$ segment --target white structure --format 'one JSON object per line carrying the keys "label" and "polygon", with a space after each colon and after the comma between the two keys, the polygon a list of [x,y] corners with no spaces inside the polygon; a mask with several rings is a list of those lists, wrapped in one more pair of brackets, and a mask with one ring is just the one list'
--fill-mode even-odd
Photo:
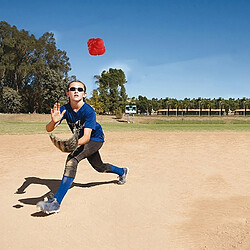
{"label": "white structure", "polygon": [[134,122],[134,114],[138,113],[137,112],[136,109],[136,105],[126,105],[125,108],[125,113],[127,114],[128,118],[128,123],[130,123],[129,119],[129,115],[132,114],[133,115],[132,122],[133,124]]}
{"label": "white structure", "polygon": [[125,113],[128,114],[136,114],[136,105],[126,105],[125,108]]}

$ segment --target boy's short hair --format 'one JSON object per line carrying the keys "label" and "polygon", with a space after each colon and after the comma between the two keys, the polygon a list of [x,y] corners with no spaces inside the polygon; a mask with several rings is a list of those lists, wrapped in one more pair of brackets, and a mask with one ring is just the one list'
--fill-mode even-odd
{"label": "boy's short hair", "polygon": [[79,80],[74,80],[70,82],[69,81],[67,91],[69,88],[71,83],[76,82],[81,83],[84,87],[84,92],[86,92],[86,85],[82,82]]}

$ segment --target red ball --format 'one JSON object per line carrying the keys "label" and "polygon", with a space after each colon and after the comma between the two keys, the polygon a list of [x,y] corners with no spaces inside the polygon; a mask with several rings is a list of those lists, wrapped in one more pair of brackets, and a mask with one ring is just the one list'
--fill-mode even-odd
{"label": "red ball", "polygon": [[105,53],[105,49],[104,42],[101,38],[93,38],[89,39],[87,43],[90,56],[91,55],[103,55]]}

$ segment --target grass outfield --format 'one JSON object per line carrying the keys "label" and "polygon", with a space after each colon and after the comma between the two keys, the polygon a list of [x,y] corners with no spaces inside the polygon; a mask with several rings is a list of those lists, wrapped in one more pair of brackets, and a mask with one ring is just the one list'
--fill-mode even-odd
{"label": "grass outfield", "polygon": [[[250,132],[250,121],[248,120],[244,121],[236,120],[229,123],[222,120],[213,120],[215,121],[207,120],[169,120],[164,121],[160,120],[155,120],[155,122],[147,123],[137,123],[115,122],[109,123],[101,122],[104,131],[116,132],[137,131],[201,131],[229,131],[246,132]],[[47,122],[0,122],[0,134],[41,134],[46,133],[45,128]],[[55,133],[68,133],[69,131],[68,125],[65,122],[56,128]]]}

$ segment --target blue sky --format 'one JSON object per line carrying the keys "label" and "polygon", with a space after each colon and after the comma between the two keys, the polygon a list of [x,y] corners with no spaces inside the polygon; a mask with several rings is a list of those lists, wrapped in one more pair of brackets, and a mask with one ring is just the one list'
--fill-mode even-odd
{"label": "blue sky", "polygon": [[[73,0],[69,1],[61,0],[40,1],[18,0],[0,0],[0,21],[6,21],[12,25],[16,25],[18,29],[25,29],[38,38],[45,32],[53,32],[55,35],[57,47],[67,52],[72,69],[69,75],[76,75],[78,79],[86,83],[89,98],[93,89],[97,87],[93,75],[100,75],[102,71],[111,68],[123,69],[127,78],[126,89],[129,97],[147,96],[149,98],[164,98],[168,97],[180,99],[186,98],[215,98],[222,97],[226,99],[230,97],[235,98],[250,97],[250,0],[244,0],[105,0]],[[88,39],[100,37],[105,41],[106,53],[101,56],[92,56],[88,54],[87,43]]]}

